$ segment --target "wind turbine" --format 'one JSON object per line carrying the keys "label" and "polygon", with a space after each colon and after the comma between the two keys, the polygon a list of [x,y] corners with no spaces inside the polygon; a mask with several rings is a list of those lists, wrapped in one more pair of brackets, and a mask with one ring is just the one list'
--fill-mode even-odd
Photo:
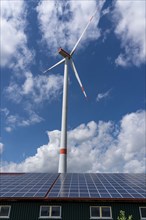
{"label": "wind turbine", "polygon": [[49,68],[42,73],[45,73],[49,71],[55,67],[63,63],[64,63],[64,81],[63,92],[62,111],[62,117],[61,132],[60,151],[59,162],[58,173],[66,173],[67,171],[67,109],[68,91],[68,67],[69,63],[70,63],[77,80],[85,97],[87,98],[87,96],[84,89],[80,79],[74,63],[72,57],[78,45],[87,29],[91,22],[97,11],[96,9],[96,11],[90,19],[77,42],[70,53],[66,52],[64,49],[60,48],[59,47],[58,52],[62,57],[63,55],[63,59],[58,62],[54,65]]}

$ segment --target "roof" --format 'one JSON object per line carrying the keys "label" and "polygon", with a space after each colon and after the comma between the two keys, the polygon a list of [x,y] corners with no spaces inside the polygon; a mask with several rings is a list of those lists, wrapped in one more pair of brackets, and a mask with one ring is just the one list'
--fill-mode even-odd
{"label": "roof", "polygon": [[49,173],[0,173],[0,198],[4,200],[12,200],[16,199],[20,200],[32,200],[36,199],[55,200],[93,200],[115,200],[138,201],[136,200],[146,201],[146,174],[142,173],[131,174],[125,173],[69,173],[65,174]]}

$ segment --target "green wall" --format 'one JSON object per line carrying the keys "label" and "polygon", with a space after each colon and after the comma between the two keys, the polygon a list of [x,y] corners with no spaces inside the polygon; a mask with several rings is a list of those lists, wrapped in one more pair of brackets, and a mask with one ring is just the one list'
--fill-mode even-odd
{"label": "green wall", "polygon": [[2,202],[1,200],[0,205],[11,205],[11,209],[10,220],[35,220],[39,219],[39,210],[41,205],[61,205],[62,207],[62,220],[90,220],[90,206],[95,206],[93,205],[102,206],[111,206],[112,208],[112,214],[113,220],[117,220],[117,216],[119,215],[120,210],[124,210],[125,211],[127,216],[132,215],[133,216],[133,220],[140,220],[139,207],[144,206],[146,206],[146,203],[130,203],[122,202],[124,203],[114,202],[73,202],[69,201],[59,202],[49,202],[45,201],[40,202],[38,201],[32,202],[20,201]]}

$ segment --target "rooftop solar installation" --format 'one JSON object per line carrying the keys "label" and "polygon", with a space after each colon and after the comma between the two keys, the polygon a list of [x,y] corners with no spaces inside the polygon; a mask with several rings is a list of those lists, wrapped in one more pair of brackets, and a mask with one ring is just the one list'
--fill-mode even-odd
{"label": "rooftop solar installation", "polygon": [[0,195],[1,199],[3,197],[18,197],[45,197],[46,194],[58,176],[58,174],[38,173],[26,173],[22,174],[9,174],[3,175],[5,174],[0,175]]}
{"label": "rooftop solar installation", "polygon": [[103,174],[97,173],[99,174],[61,174],[57,180],[55,184],[49,192],[47,197],[76,198],[146,198],[146,175],[142,174]]}
{"label": "rooftop solar installation", "polygon": [[91,199],[146,199],[146,174],[142,174],[106,173],[74,173],[60,174],[38,173],[32,173],[12,174],[0,174],[0,198],[30,198],[61,199],[67,198],[72,199],[86,199],[84,198]]}

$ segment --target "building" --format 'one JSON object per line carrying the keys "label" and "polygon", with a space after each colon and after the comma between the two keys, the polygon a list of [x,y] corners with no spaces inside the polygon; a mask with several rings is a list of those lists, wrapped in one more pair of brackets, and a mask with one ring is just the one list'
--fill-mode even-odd
{"label": "building", "polygon": [[60,174],[38,173],[0,173],[0,219],[21,220],[53,219],[72,220],[91,220],[89,219],[108,220],[110,219],[117,220],[120,210],[124,210],[127,216],[132,215],[134,220],[142,220],[146,219],[146,174],[131,174],[97,173],[83,174],[85,173],[73,174]]}

